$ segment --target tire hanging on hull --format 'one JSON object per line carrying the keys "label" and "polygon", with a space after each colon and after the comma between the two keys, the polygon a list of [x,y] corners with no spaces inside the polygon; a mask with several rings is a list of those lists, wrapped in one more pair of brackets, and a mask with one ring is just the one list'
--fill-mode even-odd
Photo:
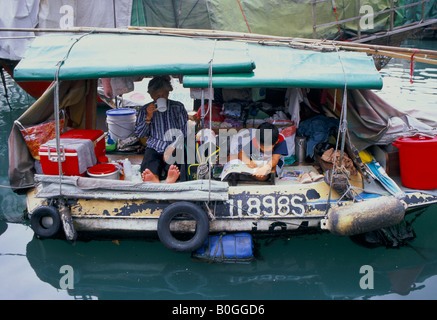
{"label": "tire hanging on hull", "polygon": [[[184,201],[182,202],[177,202],[170,205],[163,211],[158,221],[158,236],[161,242],[169,249],[178,252],[191,252],[196,250],[202,246],[206,239],[209,233],[209,220],[207,214],[196,204]],[[181,215],[182,214],[196,221],[196,230],[193,237],[187,241],[179,240],[172,235],[170,228],[170,224],[176,216]]]}
{"label": "tire hanging on hull", "polygon": [[52,238],[56,236],[60,230],[62,224],[60,216],[57,209],[55,207],[48,205],[37,207],[32,213],[30,219],[31,227],[36,235],[41,239]]}

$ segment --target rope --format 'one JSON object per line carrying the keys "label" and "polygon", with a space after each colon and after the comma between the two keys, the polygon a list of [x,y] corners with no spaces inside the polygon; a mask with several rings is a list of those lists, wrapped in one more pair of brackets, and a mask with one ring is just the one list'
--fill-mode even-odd
{"label": "rope", "polygon": [[13,189],[15,189],[9,185],[10,186],[4,185],[0,185],[0,188]]}
{"label": "rope", "polygon": [[55,74],[54,101],[54,113],[55,123],[56,141],[56,145],[58,161],[59,179],[59,195],[62,196],[62,163],[60,146],[60,134],[59,111],[59,75],[60,69],[63,64],[67,59],[74,45],[84,37],[92,33],[93,31],[84,34],[79,37],[71,44],[64,57],[58,62],[57,67]]}
{"label": "rope", "polygon": [[[223,239],[223,233],[221,233],[217,242],[215,250],[213,256],[210,258],[209,263],[211,263],[215,261],[216,255],[219,247],[221,247],[221,254],[222,262],[224,259],[224,250],[222,241]],[[211,240],[209,242],[209,251],[210,253]]]}
{"label": "rope", "polygon": [[[198,4],[200,0],[197,0],[196,2],[188,13],[186,17],[184,19],[180,24],[179,26],[181,29],[186,19],[190,16],[192,12]],[[182,5],[182,0],[181,2],[181,7]]]}
{"label": "rope", "polygon": [[[208,86],[209,100],[208,98],[209,119],[209,129],[212,130],[212,96],[211,98],[212,92],[212,77],[213,73],[212,69],[213,59],[214,61],[215,48],[217,41],[216,39],[215,41],[213,55],[209,63],[209,72],[208,76],[209,76]],[[207,205],[209,205],[211,196],[211,183],[212,165],[210,160],[207,164],[207,166],[209,162],[209,174],[208,176],[209,180],[209,184],[208,201]],[[207,158],[209,159],[211,155]],[[209,151],[211,152],[210,148]]]}
{"label": "rope", "polygon": [[335,2],[335,0],[331,0],[333,11],[334,9],[335,16],[337,23],[338,32],[340,37],[340,40],[343,41],[345,40],[342,35],[337,13],[337,8]]}
{"label": "rope", "polygon": [[237,0],[241,11],[245,21],[246,25],[248,29],[249,33],[252,33],[247,20],[245,15],[244,11],[240,2],[240,0]]}
{"label": "rope", "polygon": [[413,84],[413,79],[414,63],[414,57],[417,52],[418,52],[418,48],[417,50],[416,48],[411,56],[410,65],[410,83]]}
{"label": "rope", "polygon": [[[344,76],[345,82],[343,97],[342,106],[340,115],[340,119],[339,132],[338,130],[336,145],[334,153],[336,156],[338,149],[340,137],[341,134],[341,140],[340,165],[342,162],[343,157],[347,128],[347,77],[341,57],[337,47],[334,45],[341,65]],[[326,209],[326,214],[330,207],[334,174],[337,173],[336,161],[335,160],[336,157],[334,157],[333,165],[332,167],[329,186],[329,191]],[[345,194],[349,191],[349,187],[348,189]],[[333,5],[335,1],[333,0]]]}

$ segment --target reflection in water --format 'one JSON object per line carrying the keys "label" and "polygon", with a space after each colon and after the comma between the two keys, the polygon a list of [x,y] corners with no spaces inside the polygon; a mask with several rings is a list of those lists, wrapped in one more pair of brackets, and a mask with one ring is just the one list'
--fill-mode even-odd
{"label": "reflection in water", "polygon": [[9,186],[8,171],[8,138],[12,127],[13,121],[19,117],[34,100],[18,86],[15,83],[5,71],[5,77],[7,84],[7,92],[11,108],[8,105],[4,95],[6,94],[2,84],[0,84],[0,164],[0,220],[6,220],[12,222],[23,222],[23,212],[25,209],[25,196],[19,196],[10,190]]}
{"label": "reflection in water", "polygon": [[[74,289],[66,289],[72,297],[84,299],[96,298],[101,299],[292,299],[366,299],[391,293],[405,295],[424,287],[415,285],[435,275],[437,264],[437,253],[435,246],[437,235],[428,234],[412,241],[410,245],[397,250],[382,248],[369,249],[357,245],[347,238],[325,234],[280,239],[273,241],[257,240],[258,258],[250,264],[206,264],[192,261],[188,255],[175,253],[168,250],[159,242],[127,241],[112,242],[108,241],[77,242],[74,246],[63,240],[39,240],[34,238],[27,244],[26,257],[39,279],[59,290],[62,274],[59,269],[64,265],[72,266],[74,273]],[[369,264],[374,270],[374,290],[363,290],[360,286],[360,267]],[[415,220],[420,230],[437,220],[433,215],[437,208],[432,208]]]}
{"label": "reflection in water", "polygon": [[0,237],[5,231],[6,233],[6,231],[8,227],[7,223],[4,221],[0,220]]}

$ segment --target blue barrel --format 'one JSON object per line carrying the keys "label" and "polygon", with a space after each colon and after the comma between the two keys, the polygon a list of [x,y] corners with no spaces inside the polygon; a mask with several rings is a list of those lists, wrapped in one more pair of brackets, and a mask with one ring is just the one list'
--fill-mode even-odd
{"label": "blue barrel", "polygon": [[206,239],[204,245],[191,254],[193,258],[207,262],[230,263],[249,263],[254,259],[252,237],[249,233],[238,233],[236,234],[218,235],[210,236]]}

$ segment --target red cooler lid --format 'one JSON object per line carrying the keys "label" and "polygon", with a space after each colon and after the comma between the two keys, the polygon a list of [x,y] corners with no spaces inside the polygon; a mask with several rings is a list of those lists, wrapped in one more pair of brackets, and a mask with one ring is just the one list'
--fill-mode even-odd
{"label": "red cooler lid", "polygon": [[88,169],[88,172],[95,175],[99,175],[112,173],[116,171],[116,166],[113,164],[105,163],[101,163],[103,164],[98,164],[93,166]]}
{"label": "red cooler lid", "polygon": [[398,138],[396,141],[396,143],[403,144],[422,144],[437,143],[437,136],[433,137],[423,136],[416,136],[414,137],[406,137]]}
{"label": "red cooler lid", "polygon": [[66,132],[60,136],[61,138],[78,139],[89,139],[93,141],[97,140],[98,138],[104,134],[103,130],[99,130],[81,129],[73,129]]}

